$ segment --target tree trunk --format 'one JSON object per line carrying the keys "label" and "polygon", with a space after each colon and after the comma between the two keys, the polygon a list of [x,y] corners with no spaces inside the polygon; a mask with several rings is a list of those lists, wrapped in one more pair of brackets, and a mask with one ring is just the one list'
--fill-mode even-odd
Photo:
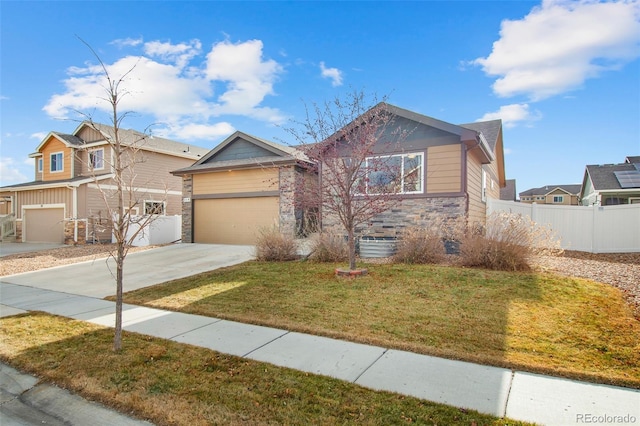
{"label": "tree trunk", "polygon": [[116,262],[116,303],[115,326],[114,344],[113,347],[114,352],[118,352],[121,350],[122,342],[122,316],[123,294],[123,277],[124,255],[124,245],[118,242]]}
{"label": "tree trunk", "polygon": [[356,254],[355,233],[352,227],[348,231],[348,238],[349,260],[349,269],[353,271],[354,270],[356,269]]}

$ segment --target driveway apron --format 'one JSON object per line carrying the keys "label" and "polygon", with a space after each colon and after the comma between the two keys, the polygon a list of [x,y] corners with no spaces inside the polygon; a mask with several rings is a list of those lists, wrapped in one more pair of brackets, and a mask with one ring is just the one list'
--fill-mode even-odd
{"label": "driveway apron", "polygon": [[[200,273],[248,261],[254,257],[254,250],[252,246],[211,245],[206,244],[176,244],[129,254],[125,259],[123,287],[125,292]],[[114,259],[101,258],[90,261],[21,274],[7,276],[0,278],[0,282],[20,285],[91,297],[102,298],[115,294],[115,285],[116,267]]]}

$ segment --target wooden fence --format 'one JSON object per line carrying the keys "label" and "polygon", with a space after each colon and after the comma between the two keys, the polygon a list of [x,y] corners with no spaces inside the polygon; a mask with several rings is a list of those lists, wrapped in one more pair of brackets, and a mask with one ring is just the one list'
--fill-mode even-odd
{"label": "wooden fence", "polygon": [[487,214],[497,211],[506,211],[527,216],[540,225],[550,226],[560,239],[564,249],[600,253],[640,252],[640,204],[605,206],[565,206],[538,204],[532,204],[488,199],[487,204]]}

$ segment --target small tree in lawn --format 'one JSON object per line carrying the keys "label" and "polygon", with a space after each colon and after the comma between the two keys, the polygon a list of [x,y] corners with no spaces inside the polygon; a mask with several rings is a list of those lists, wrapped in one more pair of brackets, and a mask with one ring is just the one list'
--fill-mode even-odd
{"label": "small tree in lawn", "polygon": [[356,250],[355,237],[357,227],[365,224],[400,200],[402,176],[402,165],[397,163],[397,158],[384,153],[399,151],[399,144],[407,135],[394,124],[394,116],[385,103],[368,103],[365,95],[361,92],[353,91],[343,99],[337,98],[321,105],[313,104],[311,111],[307,106],[305,119],[296,123],[298,127],[286,129],[300,144],[297,148],[303,151],[313,164],[304,166],[318,176],[317,180],[305,181],[305,187],[300,189],[298,203],[307,208],[320,209],[322,217],[330,215],[338,220],[348,238],[349,270],[356,270]]}
{"label": "small tree in lawn", "polygon": [[[95,123],[90,115],[81,113],[92,128],[101,134],[102,138],[109,143],[112,153],[110,160],[104,157],[105,165],[112,170],[112,176],[105,186],[102,180],[95,179],[95,183],[100,193],[112,222],[112,232],[116,247],[115,253],[111,253],[116,265],[116,297],[115,330],[113,348],[116,352],[122,349],[122,316],[124,263],[129,250],[135,240],[161,212],[156,210],[165,200],[160,200],[153,207],[151,212],[145,210],[143,194],[138,189],[143,182],[136,181],[137,177],[135,166],[144,161],[141,149],[148,140],[148,134],[127,132],[128,136],[134,135],[132,139],[124,139],[125,132],[121,131],[123,120],[131,113],[118,111],[119,103],[127,93],[122,86],[135,67],[130,68],[119,78],[113,78],[104,63],[89,44],[81,40],[91,51],[101,66],[105,83],[103,87],[105,92],[104,100],[108,106],[110,123],[106,126]],[[145,214],[135,216],[131,213],[140,208]],[[167,192],[165,187],[165,198]]]}

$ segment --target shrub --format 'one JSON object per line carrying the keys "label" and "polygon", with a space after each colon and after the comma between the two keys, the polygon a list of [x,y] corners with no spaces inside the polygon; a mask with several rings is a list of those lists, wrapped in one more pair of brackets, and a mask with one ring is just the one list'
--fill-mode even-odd
{"label": "shrub", "polygon": [[396,253],[393,257],[393,262],[422,264],[431,263],[439,263],[445,259],[445,249],[440,231],[433,226],[428,228],[410,228],[405,230],[400,236],[398,240]]}
{"label": "shrub", "polygon": [[461,240],[461,263],[466,266],[484,267],[490,269],[510,271],[518,271],[529,270],[531,259],[534,255],[549,254],[556,254],[562,252],[559,241],[549,228],[535,223],[527,217],[504,212],[496,212],[488,216],[485,227],[477,228],[463,236]]}
{"label": "shrub", "polygon": [[263,228],[258,231],[258,235],[255,246],[256,254],[256,259],[264,261],[284,261],[293,260],[298,258],[298,247],[296,241],[292,236],[288,236],[281,233],[275,228]]}
{"label": "shrub", "polygon": [[343,235],[324,233],[321,232],[313,236],[311,240],[311,254],[309,255],[309,259],[319,262],[342,262],[348,260],[348,247]]}

